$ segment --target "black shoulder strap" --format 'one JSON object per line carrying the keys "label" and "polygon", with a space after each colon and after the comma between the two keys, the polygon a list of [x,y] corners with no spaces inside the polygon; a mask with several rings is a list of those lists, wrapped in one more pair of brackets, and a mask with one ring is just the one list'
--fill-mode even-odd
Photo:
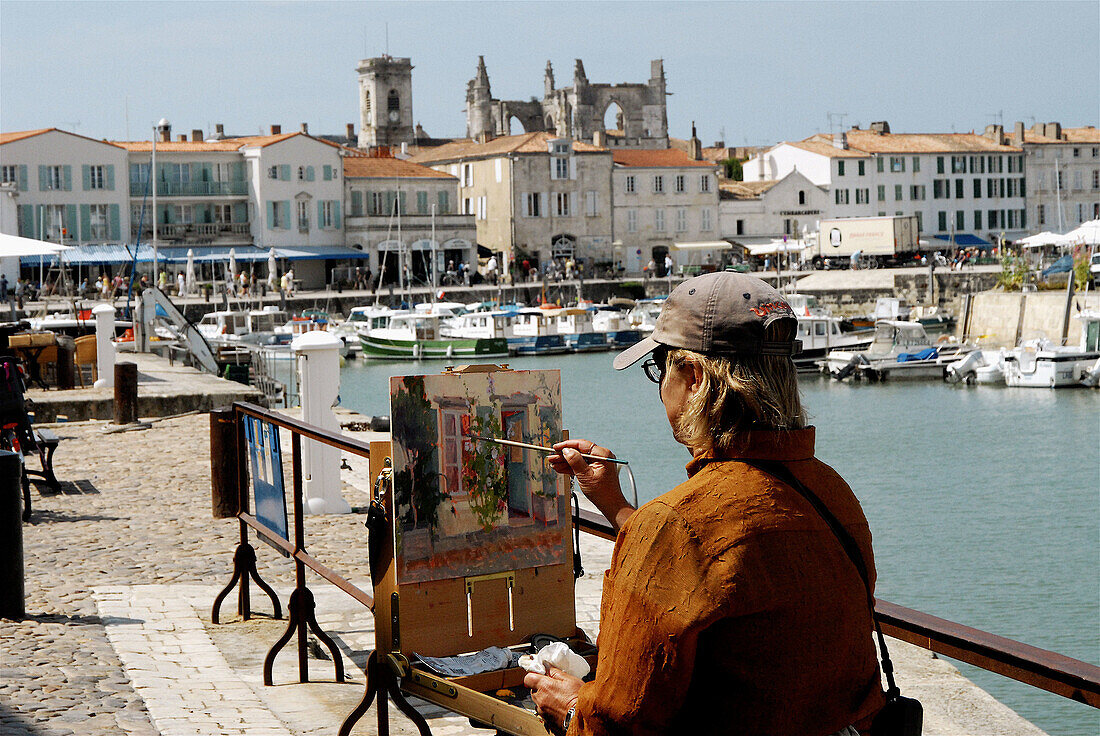
{"label": "black shoulder strap", "polygon": [[865,585],[868,603],[879,644],[883,671],[888,682],[888,695],[893,696],[899,693],[893,677],[893,668],[879,622],[875,616],[874,599],[869,576],[863,556],[855,540],[817,495],[808,488],[781,462],[755,459],[740,459],[745,463],[777,478],[801,494],[813,507],[827,524],[857,569]]}

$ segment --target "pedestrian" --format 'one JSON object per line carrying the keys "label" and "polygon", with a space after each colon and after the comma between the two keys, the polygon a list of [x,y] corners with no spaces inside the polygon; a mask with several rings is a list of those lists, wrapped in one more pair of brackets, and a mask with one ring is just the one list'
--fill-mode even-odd
{"label": "pedestrian", "polygon": [[666,254],[664,261],[665,276],[670,278],[673,274],[673,270],[674,264],[670,254]]}
{"label": "pedestrian", "polygon": [[177,295],[181,297],[185,296],[186,288],[186,284],[184,275],[182,271],[177,272],[176,280],[177,288]]}
{"label": "pedestrian", "polygon": [[286,291],[288,296],[292,296],[294,291],[294,273],[292,268],[287,271],[286,275],[287,281],[287,286]]}
{"label": "pedestrian", "polygon": [[5,274],[0,274],[0,301],[7,301],[9,286],[8,281]]}
{"label": "pedestrian", "polygon": [[684,280],[667,298],[652,335],[616,356],[614,367],[620,370],[639,362],[657,388],[675,439],[691,451],[687,481],[635,510],[620,490],[616,465],[580,455],[615,456],[586,438],[557,442],[548,462],[556,472],[572,476],[617,532],[611,566],[604,578],[595,680],[585,683],[552,667],[547,675],[527,673],[524,682],[544,720],[573,734],[852,734],[866,728],[884,704],[867,585],[831,528],[797,488],[804,486],[816,494],[852,538],[874,581],[870,529],[858,501],[840,475],[814,457],[814,429],[805,423],[792,356],[798,349],[796,317],[779,292],[756,278],[733,272],[716,272]]}
{"label": "pedestrian", "polygon": [[24,303],[24,297],[26,286],[25,280],[20,278],[16,280],[15,293],[18,308],[22,310]]}
{"label": "pedestrian", "polygon": [[486,274],[489,280],[493,285],[497,285],[497,260],[495,254],[490,256],[486,266]]}
{"label": "pedestrian", "polygon": [[656,265],[655,261],[652,257],[643,269],[643,274],[645,279],[648,280],[652,276],[656,276]]}
{"label": "pedestrian", "polygon": [[165,269],[161,269],[158,278],[158,288],[162,291],[166,291],[167,285],[167,273]]}

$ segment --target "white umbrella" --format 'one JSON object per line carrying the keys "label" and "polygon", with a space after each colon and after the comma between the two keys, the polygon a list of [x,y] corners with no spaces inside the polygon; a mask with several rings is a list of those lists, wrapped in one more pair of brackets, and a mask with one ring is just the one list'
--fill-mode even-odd
{"label": "white umbrella", "polygon": [[235,249],[231,248],[229,252],[229,267],[230,277],[235,280],[238,272]]}
{"label": "white umbrella", "polygon": [[188,249],[187,254],[187,260],[185,276],[185,291],[187,295],[194,293],[195,287],[194,255],[192,249]]}
{"label": "white umbrella", "polygon": [[26,257],[51,255],[70,249],[70,246],[66,246],[55,243],[0,233],[0,257]]}
{"label": "white umbrella", "polygon": [[1072,245],[1081,244],[1093,246],[1100,245],[1100,219],[1096,219],[1082,224],[1077,228],[1071,231],[1064,236]]}
{"label": "white umbrella", "polygon": [[277,265],[276,256],[274,248],[270,248],[268,256],[268,272],[267,281],[269,289],[274,290],[277,270]]}
{"label": "white umbrella", "polygon": [[1049,231],[1046,231],[1021,239],[1015,242],[1025,248],[1032,248],[1041,247],[1047,245],[1064,245],[1066,237]]}

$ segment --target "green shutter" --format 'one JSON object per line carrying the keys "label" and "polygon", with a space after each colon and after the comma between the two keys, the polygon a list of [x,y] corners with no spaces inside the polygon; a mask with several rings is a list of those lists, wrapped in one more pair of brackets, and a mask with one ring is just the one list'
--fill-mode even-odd
{"label": "green shutter", "polygon": [[18,185],[19,191],[27,191],[27,165],[20,165],[18,171]]}
{"label": "green shutter", "polygon": [[45,209],[44,205],[34,205],[33,224],[33,231],[36,237],[40,238],[44,236],[44,211]]}
{"label": "green shutter", "polygon": [[358,190],[352,190],[351,195],[351,216],[361,216],[363,213],[363,193]]}
{"label": "green shutter", "polygon": [[22,237],[36,238],[34,216],[34,208],[30,205],[17,205],[17,217],[19,225],[18,235]]}
{"label": "green shutter", "polygon": [[271,201],[266,202],[267,218],[267,229],[274,229],[275,221],[275,203]]}
{"label": "green shutter", "polygon": [[79,206],[80,210],[79,214],[80,220],[80,235],[78,239],[84,240],[86,239],[90,239],[91,228],[90,221],[90,205],[83,204]]}
{"label": "green shutter", "polygon": [[38,173],[39,191],[48,191],[48,167],[44,165],[38,165]]}
{"label": "green shutter", "polygon": [[120,216],[120,206],[117,204],[110,204],[108,210],[108,232],[109,238],[116,241],[121,239]]}
{"label": "green shutter", "polygon": [[72,191],[72,167],[69,165],[65,165],[63,168],[64,180],[64,191]]}
{"label": "green shutter", "polygon": [[403,215],[407,214],[406,197],[406,192],[402,190],[399,194],[399,214]]}
{"label": "green shutter", "polygon": [[91,165],[81,165],[82,173],[82,178],[83,190],[87,191],[91,189]]}
{"label": "green shutter", "polygon": [[229,175],[231,180],[236,181],[243,181],[245,178],[245,166],[244,162],[233,162],[230,167]]}
{"label": "green shutter", "polygon": [[334,214],[333,224],[336,229],[341,228],[341,202],[337,200],[333,202]]}
{"label": "green shutter", "polygon": [[69,205],[65,205],[64,220],[63,225],[68,231],[67,239],[76,240],[82,238],[84,234],[78,235],[75,231],[77,225],[78,211],[77,205],[73,204]]}
{"label": "green shutter", "polygon": [[279,178],[284,181],[290,181],[291,177],[290,166],[289,164],[284,164],[279,166]]}
{"label": "green shutter", "polygon": [[106,190],[113,191],[115,187],[115,166],[110,164],[105,167],[106,171],[105,178],[106,176]]}
{"label": "green shutter", "polygon": [[323,165],[323,180],[327,181],[331,180],[332,176],[332,169],[330,165]]}
{"label": "green shutter", "polygon": [[317,217],[316,224],[318,229],[325,227],[324,224],[323,217],[324,201],[318,199],[317,204]]}
{"label": "green shutter", "polygon": [[313,166],[306,166],[306,180],[312,183],[315,179],[315,171]]}
{"label": "green shutter", "polygon": [[232,205],[231,214],[232,222],[237,223],[243,223],[247,222],[247,204],[240,203]]}
{"label": "green shutter", "polygon": [[288,230],[292,228],[292,214],[293,216],[292,202],[288,200],[282,202],[283,211],[286,213],[285,222],[283,229]]}

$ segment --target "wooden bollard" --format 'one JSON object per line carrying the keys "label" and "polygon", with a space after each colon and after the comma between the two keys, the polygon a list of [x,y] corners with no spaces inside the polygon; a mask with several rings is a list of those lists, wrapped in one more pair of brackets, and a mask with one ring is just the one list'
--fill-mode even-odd
{"label": "wooden bollard", "polygon": [[237,515],[239,503],[240,475],[237,450],[238,436],[238,427],[234,410],[230,407],[211,409],[210,416],[210,444],[212,507],[213,518],[229,518]]}
{"label": "wooden bollard", "polygon": [[57,359],[56,362],[56,382],[58,389],[66,390],[74,388],[75,367],[74,362],[75,345],[70,338],[69,340],[59,340],[56,350]]}
{"label": "wooden bollard", "polygon": [[130,362],[120,362],[115,365],[114,382],[114,424],[119,425],[133,424],[137,422],[138,384],[138,375],[137,364]]}

